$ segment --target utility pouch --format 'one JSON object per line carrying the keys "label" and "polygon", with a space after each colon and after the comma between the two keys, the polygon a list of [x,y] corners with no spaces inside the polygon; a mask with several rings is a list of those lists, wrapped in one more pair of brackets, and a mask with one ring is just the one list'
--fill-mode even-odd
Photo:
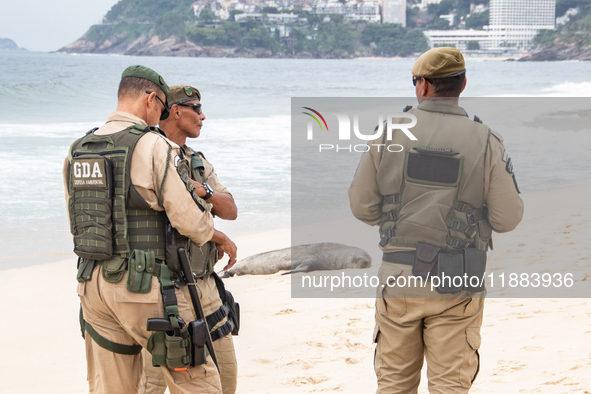
{"label": "utility pouch", "polygon": [[200,247],[191,242],[189,249],[190,263],[192,271],[194,272],[197,278],[202,278],[210,274],[214,271],[214,267],[218,260],[218,251],[214,242],[208,242]]}
{"label": "utility pouch", "polygon": [[102,263],[103,268],[102,271],[102,275],[105,281],[109,283],[117,283],[121,281],[124,276],[127,260],[118,255],[114,255],[111,259],[107,260]]}
{"label": "utility pouch", "polygon": [[129,273],[127,283],[127,290],[133,293],[138,293],[142,294],[149,293],[151,290],[153,271],[156,263],[155,260],[155,255],[153,251],[148,252],[137,250],[133,250],[129,258],[128,265],[128,269]]}
{"label": "utility pouch", "polygon": [[78,262],[78,270],[76,279],[80,283],[91,280],[94,269],[96,264],[96,260],[92,259],[88,259],[79,257]]}
{"label": "utility pouch", "polygon": [[[189,325],[185,324],[178,336],[174,335],[174,331],[158,331],[153,333],[150,337],[147,344],[147,349],[152,355],[152,363],[153,367],[164,366],[171,368],[183,368],[191,365],[191,338]],[[158,319],[162,321],[167,319]]]}
{"label": "utility pouch", "polygon": [[411,182],[430,185],[452,187],[456,187],[460,181],[462,172],[463,158],[459,153],[448,149],[425,147],[416,147],[407,151],[407,155],[405,160],[404,175],[405,179]]}
{"label": "utility pouch", "polygon": [[238,335],[240,327],[240,308],[239,303],[235,302],[233,296],[229,291],[225,290],[226,298],[225,303],[229,308],[228,318],[232,320],[234,324],[234,327],[231,333],[234,336]]}
{"label": "utility pouch", "polygon": [[192,359],[191,366],[201,365],[206,363],[206,358],[209,353],[207,349],[206,342],[208,333],[206,324],[204,320],[197,320],[189,323],[189,330],[191,335],[192,341]]}
{"label": "utility pouch", "polygon": [[172,226],[170,222],[166,218],[166,240],[165,255],[166,265],[173,271],[177,272],[181,271],[181,266],[179,261],[178,252],[179,245],[177,243],[179,237],[177,231]]}
{"label": "utility pouch", "polygon": [[[435,289],[441,294],[445,294],[449,293],[452,294],[457,293],[463,290],[464,272],[464,267],[463,254],[459,253],[458,254],[442,253],[438,253],[438,264],[437,275],[440,279],[439,286]],[[458,281],[457,276],[462,280],[457,287]]]}
{"label": "utility pouch", "polygon": [[479,237],[475,237],[475,247],[482,250],[487,250],[489,247],[492,251],[492,228],[488,220],[479,220],[477,223],[478,233]]}
{"label": "utility pouch", "polygon": [[[484,281],[484,276],[486,268],[486,252],[472,248],[464,249],[465,272],[468,278],[466,291],[467,290],[475,292],[480,292],[485,290]],[[478,282],[474,279],[472,277],[478,278]],[[477,287],[472,285],[478,283]]]}
{"label": "utility pouch", "polygon": [[110,258],[113,253],[112,197],[113,193],[111,161],[102,155],[76,152],[71,160],[69,171],[71,190],[68,206],[70,213],[71,231],[74,237],[74,251],[79,257],[98,260],[104,260]]}
{"label": "utility pouch", "polygon": [[162,366],[166,366],[166,356],[167,354],[165,342],[165,332],[161,331],[153,333],[149,338],[146,349],[152,354],[152,365],[155,367]]}
{"label": "utility pouch", "polygon": [[169,332],[165,332],[165,336],[164,340],[166,348],[166,366],[170,368],[183,368],[192,365],[191,360],[192,356],[191,351],[192,346],[189,325],[185,324],[181,330],[180,328],[180,335],[169,335]]}
{"label": "utility pouch", "polygon": [[430,277],[434,276],[436,273],[435,265],[436,267],[438,253],[440,252],[441,248],[434,245],[419,242],[417,246],[414,263],[413,262],[412,272],[414,276],[419,276],[426,280]]}

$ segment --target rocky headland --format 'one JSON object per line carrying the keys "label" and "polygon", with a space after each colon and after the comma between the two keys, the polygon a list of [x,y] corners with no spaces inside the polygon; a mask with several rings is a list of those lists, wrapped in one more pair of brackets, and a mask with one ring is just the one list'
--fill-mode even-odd
{"label": "rocky headland", "polygon": [[138,56],[162,56],[185,57],[210,57],[233,58],[349,58],[368,55],[361,52],[355,54],[356,56],[346,54],[337,54],[330,52],[321,52],[317,53],[301,52],[293,54],[285,53],[273,53],[270,49],[262,48],[247,48],[241,47],[197,45],[187,40],[181,40],[174,36],[162,40],[157,36],[142,35],[129,43],[127,32],[123,32],[112,38],[101,42],[91,41],[84,36],[72,43],[58,50],[57,52],[70,53],[115,54]]}
{"label": "rocky headland", "polygon": [[557,40],[549,47],[544,48],[528,56],[523,57],[518,61],[552,61],[575,60],[584,60],[588,61],[591,60],[591,45],[586,45],[583,41],[568,43]]}

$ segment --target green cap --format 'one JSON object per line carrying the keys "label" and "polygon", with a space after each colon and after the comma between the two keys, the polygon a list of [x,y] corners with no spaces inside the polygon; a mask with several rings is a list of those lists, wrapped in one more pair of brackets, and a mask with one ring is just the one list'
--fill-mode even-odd
{"label": "green cap", "polygon": [[157,73],[153,70],[147,67],[139,65],[133,65],[126,68],[122,74],[122,79],[126,77],[135,77],[145,79],[150,81],[157,85],[161,89],[165,95],[165,107],[160,119],[165,120],[169,116],[168,105],[168,97],[170,93],[170,89],[164,80],[162,76]]}
{"label": "green cap", "polygon": [[175,104],[180,104],[188,101],[195,100],[201,100],[201,95],[198,89],[190,86],[182,85],[176,85],[170,87],[170,93],[168,97],[169,107]]}
{"label": "green cap", "polygon": [[147,67],[139,65],[134,65],[125,69],[122,75],[122,78],[129,77],[133,77],[142,78],[150,81],[157,85],[165,94],[167,98],[170,92],[170,88],[169,87],[161,76],[153,70]]}
{"label": "green cap", "polygon": [[463,55],[458,49],[451,47],[440,47],[431,49],[420,56],[412,67],[412,74],[417,77],[434,78],[442,78],[460,75],[466,71],[465,63]]}

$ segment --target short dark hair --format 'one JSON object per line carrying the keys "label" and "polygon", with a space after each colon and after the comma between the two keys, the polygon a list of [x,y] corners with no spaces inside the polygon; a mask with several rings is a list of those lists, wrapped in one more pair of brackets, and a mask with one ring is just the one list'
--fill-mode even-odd
{"label": "short dark hair", "polygon": [[146,79],[137,77],[125,77],[121,79],[118,90],[118,98],[120,99],[125,96],[132,97],[138,97],[145,94],[146,91],[157,92],[155,93],[163,95],[164,93],[159,86],[152,82]]}
{"label": "short dark hair", "polygon": [[434,94],[438,97],[459,97],[462,91],[465,79],[465,73],[460,75],[451,77],[435,78],[428,78],[428,80],[431,84],[434,90]]}

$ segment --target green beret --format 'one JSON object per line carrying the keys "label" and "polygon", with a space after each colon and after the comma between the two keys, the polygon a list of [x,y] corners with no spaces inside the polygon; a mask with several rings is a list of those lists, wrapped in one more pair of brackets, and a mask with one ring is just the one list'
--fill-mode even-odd
{"label": "green beret", "polygon": [[180,104],[188,101],[195,100],[201,100],[201,95],[198,89],[190,86],[182,85],[176,85],[170,87],[170,93],[168,97],[168,102],[170,107],[175,104]]}
{"label": "green beret", "polygon": [[134,65],[125,69],[122,75],[122,78],[129,77],[135,77],[145,79],[150,81],[157,85],[164,93],[168,99],[170,91],[169,87],[161,76],[153,70],[147,67],[139,65]]}
{"label": "green beret", "polygon": [[450,47],[438,47],[430,50],[421,55],[412,67],[412,74],[417,77],[434,78],[441,78],[459,75],[466,71],[465,62],[463,55],[458,49]]}

